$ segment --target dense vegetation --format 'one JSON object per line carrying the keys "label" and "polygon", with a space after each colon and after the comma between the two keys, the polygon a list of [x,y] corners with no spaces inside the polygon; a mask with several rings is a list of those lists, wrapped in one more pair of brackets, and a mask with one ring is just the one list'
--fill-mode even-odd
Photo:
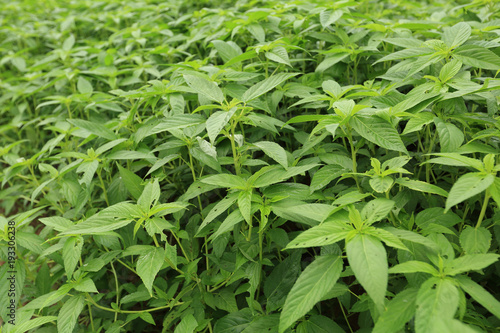
{"label": "dense vegetation", "polygon": [[[19,0],[0,3],[0,245],[0,313],[3,332],[212,332],[216,333],[439,332],[498,332],[500,326],[500,266],[498,259],[500,232],[500,112],[500,3],[492,0],[456,1],[302,1],[93,1]],[[16,225],[15,295],[16,326],[8,324],[9,318],[9,222]]]}

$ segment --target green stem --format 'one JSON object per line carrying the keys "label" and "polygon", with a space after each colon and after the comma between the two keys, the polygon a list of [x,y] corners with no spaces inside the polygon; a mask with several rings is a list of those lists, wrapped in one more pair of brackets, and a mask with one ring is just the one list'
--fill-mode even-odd
{"label": "green stem", "polygon": [[182,305],[184,303],[182,302],[178,302],[172,305],[168,305],[149,309],[143,310],[139,310],[135,311],[133,310],[117,310],[110,308],[105,307],[98,304],[94,301],[88,293],[86,295],[86,299],[93,305],[100,309],[104,310],[105,311],[117,313],[130,313],[128,314],[138,313],[151,312],[158,311],[164,309],[171,308],[174,306]]}
{"label": "green stem", "polygon": [[[351,151],[351,155],[353,166],[353,173],[357,173],[356,151],[356,150],[353,143],[352,134],[349,128],[347,128],[348,141],[349,141]],[[361,189],[357,175],[354,175],[354,178],[359,192],[362,193],[363,193],[362,189]]]}
{"label": "green stem", "polygon": [[476,229],[478,229],[481,225],[483,219],[485,215],[486,210],[490,196],[490,192],[487,188],[481,211],[476,225]]}
{"label": "green stem", "polygon": [[[117,276],[116,271],[114,267],[113,262],[110,262],[110,263],[114,276],[116,291],[116,303],[119,308],[119,306],[120,296],[118,279]],[[115,312],[115,316],[114,321],[115,323],[117,320],[118,313]]]}

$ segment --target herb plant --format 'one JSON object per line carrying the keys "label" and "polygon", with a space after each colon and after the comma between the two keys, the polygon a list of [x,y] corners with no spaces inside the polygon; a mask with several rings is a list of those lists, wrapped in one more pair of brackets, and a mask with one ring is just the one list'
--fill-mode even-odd
{"label": "herb plant", "polygon": [[[395,332],[441,333],[497,332],[500,328],[500,268],[498,251],[500,236],[500,79],[500,3],[492,0],[456,1],[249,1],[47,1],[12,0],[0,3],[0,263],[0,332],[163,332],[258,333]],[[8,251],[13,238],[16,244],[15,259]],[[15,306],[15,322],[9,314],[11,301]]]}

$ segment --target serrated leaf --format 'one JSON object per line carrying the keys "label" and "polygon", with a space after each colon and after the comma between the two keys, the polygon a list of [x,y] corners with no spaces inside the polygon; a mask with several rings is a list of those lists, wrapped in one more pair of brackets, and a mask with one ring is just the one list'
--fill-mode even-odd
{"label": "serrated leaf", "polygon": [[439,80],[440,78],[441,82],[445,82],[451,79],[458,73],[462,66],[461,62],[455,59],[445,64],[440,71],[439,76]]}
{"label": "serrated leaf", "polygon": [[373,190],[379,193],[384,193],[390,190],[394,183],[394,179],[392,177],[388,176],[379,176],[377,175],[370,178],[369,183]]}
{"label": "serrated leaf", "polygon": [[325,28],[336,22],[343,14],[343,11],[339,10],[333,11],[325,10],[320,13],[320,22],[323,28]]}
{"label": "serrated leaf", "polygon": [[291,67],[293,67],[292,66],[289,59],[288,54],[285,48],[281,46],[276,46],[278,47],[274,47],[271,51],[265,53],[266,58],[267,58],[273,61],[287,65]]}
{"label": "serrated leaf", "polygon": [[79,76],[78,79],[77,83],[77,87],[78,91],[82,94],[90,94],[93,92],[93,88],[91,84],[88,80],[81,76]]}
{"label": "serrated leaf", "polygon": [[497,261],[500,255],[491,253],[487,254],[471,254],[462,256],[458,258],[454,259],[446,265],[445,270],[445,274],[453,276],[454,275],[473,270],[480,270],[492,264]]}
{"label": "serrated leaf", "polygon": [[368,117],[362,116],[351,117],[350,123],[357,133],[367,140],[387,149],[408,153],[397,131],[386,121],[376,116]]}
{"label": "serrated leaf", "polygon": [[386,309],[381,315],[375,324],[372,333],[395,333],[400,331],[404,326],[414,315],[416,308],[417,289],[412,288],[410,289],[406,289],[399,293],[387,304]]}
{"label": "serrated leaf", "polygon": [[70,279],[73,273],[80,258],[83,245],[83,239],[80,237],[74,236],[76,237],[70,237],[65,241],[62,252],[63,254],[64,266],[68,279]]}
{"label": "serrated leaf", "polygon": [[153,295],[152,288],[153,283],[156,276],[163,264],[165,256],[165,249],[151,246],[148,250],[143,253],[139,258],[136,265],[136,270],[141,279],[148,290],[151,296]]}
{"label": "serrated leaf", "polygon": [[315,304],[321,300],[323,296],[327,294],[337,281],[342,271],[342,261],[340,257],[335,255],[327,255],[318,257],[302,272],[288,295],[280,316],[279,332],[282,333],[296,321],[310,311]]}
{"label": "serrated leaf", "polygon": [[283,168],[287,169],[288,167],[288,160],[286,152],[279,144],[273,142],[265,141],[259,141],[261,142],[254,143],[254,145],[261,149],[264,153],[272,159],[279,163]]}
{"label": "serrated leaf", "polygon": [[144,186],[140,183],[142,183],[142,179],[134,173],[129,170],[124,168],[119,165],[118,166],[119,172],[125,186],[134,199],[138,199],[142,193]]}
{"label": "serrated leaf", "polygon": [[500,57],[493,52],[488,49],[479,46],[473,45],[462,45],[456,49],[453,53],[453,58],[458,59],[466,65],[478,68],[486,69],[495,71],[500,69]]}
{"label": "serrated leaf", "polygon": [[487,252],[490,247],[492,239],[492,235],[487,229],[483,227],[475,228],[470,226],[466,226],[460,234],[459,240],[462,247],[466,254],[483,254]]}
{"label": "serrated leaf", "polygon": [[328,165],[321,168],[315,172],[311,181],[310,190],[310,194],[317,190],[321,189],[328,185],[331,181],[339,177],[344,173],[348,171],[339,165]]}
{"label": "serrated leaf", "polygon": [[42,317],[35,318],[28,321],[15,326],[10,332],[11,333],[23,333],[30,330],[50,322],[56,321],[58,317],[54,316],[40,316]]}
{"label": "serrated leaf", "polygon": [[449,28],[445,28],[442,37],[443,42],[447,45],[450,49],[455,48],[461,45],[467,41],[471,34],[471,27],[466,22],[460,22]]}
{"label": "serrated leaf", "polygon": [[406,273],[411,273],[422,272],[427,273],[433,275],[438,275],[439,273],[436,268],[429,264],[425,262],[420,261],[416,261],[407,261],[400,264],[394,266],[389,269],[389,274]]}
{"label": "serrated leaf", "polygon": [[366,204],[363,208],[361,212],[361,216],[365,224],[369,225],[381,220],[387,216],[391,211],[395,204],[393,200],[382,198],[377,198],[372,200]]}
{"label": "serrated leaf", "polygon": [[189,86],[197,92],[205,97],[210,100],[218,102],[220,105],[224,100],[224,95],[222,91],[215,82],[207,80],[201,77],[190,75],[184,74],[183,76]]}
{"label": "serrated leaf", "polygon": [[464,134],[454,125],[450,123],[445,122],[440,119],[436,117],[434,120],[440,140],[441,152],[455,152],[462,144],[464,140]]}
{"label": "serrated leaf", "polygon": [[246,190],[240,191],[238,198],[238,207],[241,213],[241,214],[245,220],[250,226],[251,222],[251,208],[252,190],[250,189],[251,190]]}
{"label": "serrated leaf", "polygon": [[63,333],[71,333],[77,322],[77,320],[84,306],[84,296],[72,296],[69,300],[64,303],[59,311],[57,319],[57,328],[58,332]]}
{"label": "serrated leaf", "polygon": [[238,199],[238,194],[236,193],[231,193],[221,200],[217,202],[217,204],[212,208],[203,221],[203,223],[199,226],[198,231],[204,230],[202,229],[209,224],[216,218],[221,214],[227,212],[227,211]]}
{"label": "serrated leaf", "polygon": [[469,277],[462,275],[455,278],[459,281],[459,283],[461,288],[467,293],[476,301],[484,307],[499,319],[500,319],[500,302],[480,285],[475,282]]}
{"label": "serrated leaf", "polygon": [[446,207],[445,211],[467,199],[486,190],[495,180],[495,176],[491,174],[487,174],[485,175],[481,173],[476,172],[474,173],[468,173],[462,176],[455,182],[450,190],[446,203]]}
{"label": "serrated leaf", "polygon": [[435,185],[430,184],[422,181],[414,180],[406,178],[398,178],[395,182],[400,185],[410,188],[410,189],[422,192],[436,194],[446,197],[448,196],[448,192]]}
{"label": "serrated leaf", "polygon": [[380,241],[373,236],[362,234],[358,234],[347,243],[346,248],[347,258],[356,278],[367,292],[375,304],[379,312],[382,313],[384,308],[384,303],[388,279],[388,267],[386,250]]}
{"label": "serrated leaf", "polygon": [[234,114],[238,108],[233,108],[228,111],[216,111],[207,119],[206,124],[207,133],[212,144],[214,144],[217,137],[221,131],[226,125]]}
{"label": "serrated leaf", "polygon": [[279,74],[271,76],[249,88],[242,96],[242,101],[247,103],[253,100],[271,90],[285,81],[299,74],[300,73],[279,73]]}
{"label": "serrated leaf", "polygon": [[434,329],[435,321],[446,319],[452,319],[458,307],[459,297],[458,290],[452,281],[448,279],[432,278],[423,283],[418,292],[416,301],[417,307],[415,317],[415,328],[416,332],[422,332],[439,333]]}
{"label": "serrated leaf", "polygon": [[101,123],[91,122],[86,120],[76,119],[67,119],[68,122],[90,134],[93,134],[105,138],[109,140],[114,140],[119,138],[112,131]]}
{"label": "serrated leaf", "polygon": [[227,42],[219,40],[214,40],[216,41],[212,41],[217,51],[225,63],[232,59],[242,54],[242,52],[240,48],[237,44],[232,41]]}
{"label": "serrated leaf", "polygon": [[343,222],[329,221],[308,229],[300,234],[292,241],[287,245],[286,249],[313,247],[324,246],[335,243],[344,239],[353,229]]}
{"label": "serrated leaf", "polygon": [[199,180],[206,184],[213,185],[218,187],[237,188],[246,188],[246,181],[242,178],[238,176],[230,174],[219,174],[215,175],[212,175]]}

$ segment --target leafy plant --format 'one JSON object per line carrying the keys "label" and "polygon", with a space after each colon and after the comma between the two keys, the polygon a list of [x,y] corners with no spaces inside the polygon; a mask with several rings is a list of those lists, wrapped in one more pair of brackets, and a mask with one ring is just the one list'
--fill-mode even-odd
{"label": "leafy plant", "polygon": [[[0,116],[0,249],[0,318],[3,332],[206,332],[215,333],[290,332],[305,333],[328,332],[497,332],[500,328],[499,276],[500,138],[499,106],[500,84],[499,3],[494,1],[335,1],[168,1],[34,2],[17,0],[0,4]],[[15,325],[9,322],[10,303],[15,304]],[[15,259],[9,248],[15,226]],[[15,271],[15,284],[6,279]]]}

